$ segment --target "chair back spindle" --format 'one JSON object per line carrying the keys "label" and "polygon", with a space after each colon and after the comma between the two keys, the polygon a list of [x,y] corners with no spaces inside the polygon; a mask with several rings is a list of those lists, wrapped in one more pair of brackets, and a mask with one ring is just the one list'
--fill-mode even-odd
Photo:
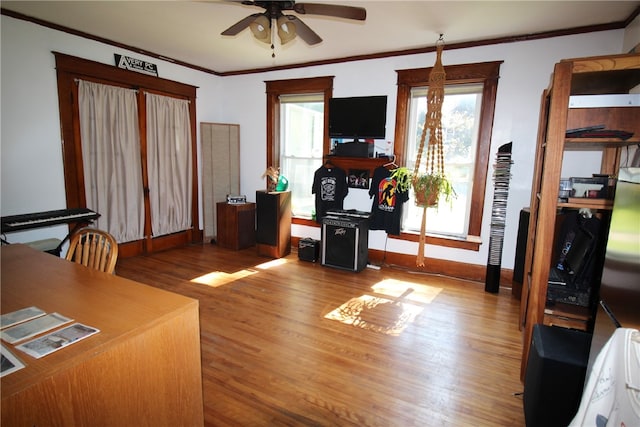
{"label": "chair back spindle", "polygon": [[100,271],[110,273],[114,272],[118,254],[118,246],[114,237],[105,231],[95,229],[85,228],[76,232],[71,239],[69,249],[66,256],[66,259]]}

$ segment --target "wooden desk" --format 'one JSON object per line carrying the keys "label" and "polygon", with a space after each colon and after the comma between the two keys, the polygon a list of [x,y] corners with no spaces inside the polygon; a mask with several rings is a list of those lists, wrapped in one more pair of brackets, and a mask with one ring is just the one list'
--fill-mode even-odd
{"label": "wooden desk", "polygon": [[100,333],[36,360],[6,343],[8,348],[25,363],[26,367],[1,379],[1,425],[6,426],[195,426],[204,425],[200,349],[198,301],[84,267],[22,245],[10,245],[1,247],[1,314],[30,306],[36,306],[47,312],[57,312],[78,322],[100,329]]}

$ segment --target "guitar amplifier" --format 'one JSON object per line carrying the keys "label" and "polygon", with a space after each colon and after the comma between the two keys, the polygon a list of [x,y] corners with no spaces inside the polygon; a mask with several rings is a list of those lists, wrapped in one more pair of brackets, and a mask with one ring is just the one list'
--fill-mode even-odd
{"label": "guitar amplifier", "polygon": [[317,262],[319,257],[320,243],[319,241],[311,238],[304,238],[299,240],[298,247],[298,256],[300,260],[313,262]]}
{"label": "guitar amplifier", "polygon": [[368,262],[368,218],[339,216],[328,215],[322,218],[322,238],[321,265],[332,267],[358,272],[363,270],[366,266]]}

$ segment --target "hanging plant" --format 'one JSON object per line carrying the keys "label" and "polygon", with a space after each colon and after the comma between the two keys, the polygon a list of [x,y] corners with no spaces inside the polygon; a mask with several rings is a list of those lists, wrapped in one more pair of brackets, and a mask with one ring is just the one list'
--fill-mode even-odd
{"label": "hanging plant", "polygon": [[[416,158],[415,167],[411,181],[413,186],[417,204],[423,208],[418,251],[416,265],[420,267],[424,266],[424,248],[426,240],[426,219],[428,207],[437,205],[441,195],[445,195],[446,200],[450,202],[455,193],[450,182],[446,177],[444,171],[444,162],[442,130],[442,108],[444,97],[444,89],[446,74],[441,59],[444,43],[442,33],[436,44],[436,60],[429,76],[429,85],[427,93],[427,110],[425,116],[425,121]],[[426,149],[426,169],[425,173],[420,173],[422,156]],[[427,132],[429,137],[427,142]]]}
{"label": "hanging plant", "polygon": [[457,195],[451,183],[446,176],[438,173],[418,173],[417,175],[405,167],[400,167],[391,171],[391,178],[395,179],[397,189],[401,192],[405,192],[412,188],[416,206],[421,206],[432,207],[437,205],[443,195],[449,204]]}
{"label": "hanging plant", "polygon": [[416,205],[430,207],[437,206],[439,201],[442,196],[445,196],[445,200],[449,203],[457,196],[452,185],[445,175],[442,175],[438,173],[427,173],[414,176],[412,181]]}

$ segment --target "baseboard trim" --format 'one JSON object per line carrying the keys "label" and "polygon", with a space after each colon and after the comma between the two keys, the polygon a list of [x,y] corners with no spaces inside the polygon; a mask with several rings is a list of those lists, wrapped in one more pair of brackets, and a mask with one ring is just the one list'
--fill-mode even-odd
{"label": "baseboard trim", "polygon": [[[425,257],[424,263],[424,267],[420,267],[416,266],[416,255],[403,254],[399,253],[369,249],[368,251],[369,263],[375,265],[383,267],[387,266],[392,267],[397,267],[411,271],[442,275],[460,279],[480,282],[484,284],[486,277],[486,265],[480,265],[440,259]],[[500,275],[500,284],[502,288],[512,289],[512,284],[513,270],[501,268]],[[292,250],[297,253],[298,245],[300,238],[292,236]]]}

